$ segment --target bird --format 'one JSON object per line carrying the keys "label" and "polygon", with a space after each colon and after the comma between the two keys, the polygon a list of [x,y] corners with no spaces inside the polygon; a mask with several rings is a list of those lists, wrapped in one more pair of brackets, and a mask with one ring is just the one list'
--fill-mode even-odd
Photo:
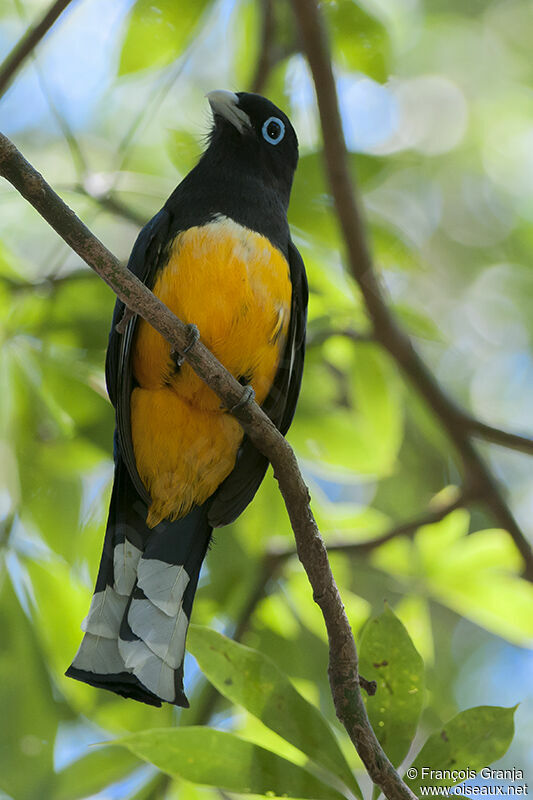
{"label": "bird", "polygon": [[189,707],[183,684],[186,636],[201,568],[215,529],[233,522],[253,499],[269,464],[244,432],[236,419],[186,362],[186,352],[199,338],[243,386],[243,404],[254,398],[283,435],[289,430],[299,394],[304,362],[308,288],[304,263],[291,237],[287,216],[292,184],[298,160],[298,138],[287,115],[267,99],[255,93],[215,90],[206,95],[213,117],[205,151],[158,212],[138,234],[127,267],[188,326],[189,342],[183,353],[172,352],[170,344],[143,319],[129,312],[120,299],[115,304],[106,358],[106,385],[115,410],[114,479],[101,561],[80,647],[65,675],[158,708],[164,703]]}

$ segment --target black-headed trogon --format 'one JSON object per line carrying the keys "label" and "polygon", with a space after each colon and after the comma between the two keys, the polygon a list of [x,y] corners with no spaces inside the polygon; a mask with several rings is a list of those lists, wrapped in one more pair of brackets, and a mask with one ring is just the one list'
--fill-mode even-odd
{"label": "black-headed trogon", "polygon": [[[231,523],[251,501],[265,474],[267,463],[217,397],[183,360],[172,355],[170,345],[145,321],[134,316],[117,332],[116,325],[124,316],[124,303],[116,302],[106,360],[106,383],[116,414],[114,482],[102,558],[90,610],[82,626],[86,635],[66,675],[158,707],[162,701],[187,707],[183,686],[185,640],[198,578],[213,528]],[[293,417],[303,370],[307,298],[307,284],[303,262],[292,241],[287,220],[290,192],[298,157],[297,135],[285,113],[257,94],[215,91],[207,95],[214,117],[207,150],[156,215],[140,232],[127,266],[184,322],[197,326],[203,342],[241,383],[253,387],[256,399],[282,433],[286,433]]]}

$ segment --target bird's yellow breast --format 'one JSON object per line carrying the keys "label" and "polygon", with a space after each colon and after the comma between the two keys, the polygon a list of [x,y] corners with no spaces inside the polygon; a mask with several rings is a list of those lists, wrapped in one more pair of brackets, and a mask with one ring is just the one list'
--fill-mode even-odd
{"label": "bird's yellow breast", "polygon": [[[291,286],[288,264],[282,253],[264,237],[223,216],[205,225],[191,228],[177,235],[171,246],[167,264],[158,274],[153,291],[182,321],[197,324],[203,342],[235,377],[253,386],[258,403],[262,403],[270,390],[285,345],[291,307]],[[170,353],[170,346],[145,320],[139,320],[133,354],[133,372],[138,385],[133,391],[131,401],[132,436],[138,472],[153,498],[147,522],[153,526],[163,518],[183,516],[195,503],[203,503],[232,470],[243,432],[234,418],[222,409],[219,399],[185,363],[177,370]]]}

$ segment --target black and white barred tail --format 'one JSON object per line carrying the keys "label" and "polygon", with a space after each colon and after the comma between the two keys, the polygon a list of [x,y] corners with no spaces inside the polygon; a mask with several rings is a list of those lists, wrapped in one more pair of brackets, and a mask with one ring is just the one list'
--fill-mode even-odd
{"label": "black and white barred tail", "polygon": [[155,706],[160,706],[162,701],[188,708],[188,702],[183,689],[183,663],[187,630],[200,571],[212,533],[205,508],[197,506],[184,518],[174,522],[164,521],[151,530],[146,525],[146,505],[139,500],[124,466],[119,460],[115,473],[115,480],[99,572],[89,612],[81,627],[86,632],[79,649],[66,674],[70,677]]}

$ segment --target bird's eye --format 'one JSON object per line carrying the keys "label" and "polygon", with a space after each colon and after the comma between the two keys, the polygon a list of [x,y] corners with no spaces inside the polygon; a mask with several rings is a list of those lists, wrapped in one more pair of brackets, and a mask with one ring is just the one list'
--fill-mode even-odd
{"label": "bird's eye", "polygon": [[269,117],[263,125],[262,132],[264,139],[271,144],[276,145],[283,139],[285,132],[285,126],[282,120],[276,117]]}

